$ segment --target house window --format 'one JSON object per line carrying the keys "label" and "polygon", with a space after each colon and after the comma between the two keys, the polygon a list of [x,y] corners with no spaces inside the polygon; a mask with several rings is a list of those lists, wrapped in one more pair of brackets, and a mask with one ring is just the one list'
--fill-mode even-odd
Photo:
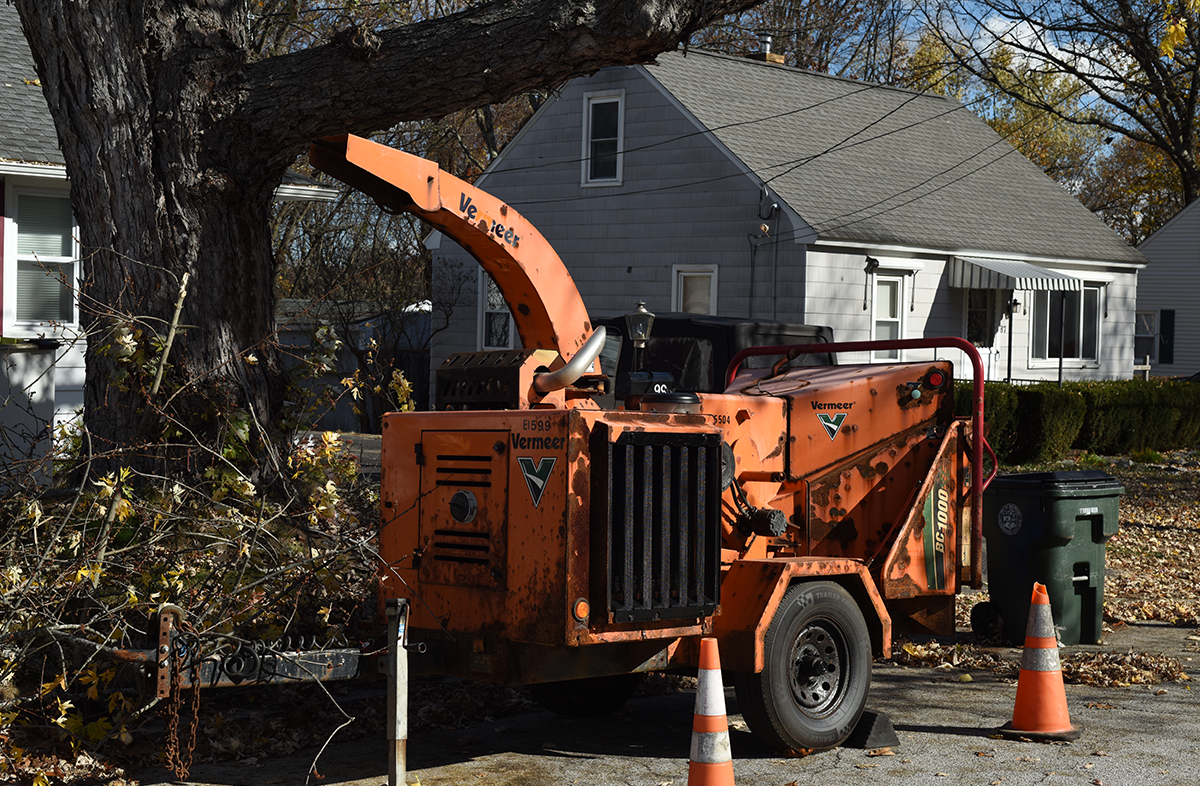
{"label": "house window", "polygon": [[481,270],[480,290],[484,294],[481,298],[481,334],[480,343],[483,350],[512,348],[513,333],[514,333],[511,314],[499,287],[489,274]]}
{"label": "house window", "polygon": [[716,315],[717,265],[699,266],[676,266],[672,267],[674,275],[672,297],[672,307],[674,311],[696,314]]}
{"label": "house window", "polygon": [[623,94],[608,94],[604,95],[589,95],[585,97],[584,113],[583,180],[584,185],[612,185],[621,183],[623,157],[621,153],[623,124]]}
{"label": "house window", "polygon": [[[902,328],[903,277],[875,276],[874,305],[873,340],[899,340],[903,334]],[[898,349],[874,351],[873,356],[874,360],[897,360],[901,357]]]}
{"label": "house window", "polygon": [[1034,303],[1032,337],[1033,341],[1032,358],[1045,360],[1058,359],[1087,361],[1096,362],[1099,356],[1100,312],[1100,286],[1086,284],[1081,292],[1038,291],[1034,293]]}
{"label": "house window", "polygon": [[73,235],[74,224],[69,197],[63,196],[24,193],[17,195],[16,321],[20,323],[38,323],[49,322],[72,323],[76,322],[74,292],[76,281],[75,249]]}
{"label": "house window", "polygon": [[1137,365],[1141,363],[1148,357],[1150,363],[1157,363],[1158,329],[1158,311],[1137,311],[1135,315],[1134,360]]}
{"label": "house window", "polygon": [[990,348],[994,345],[995,328],[993,307],[994,299],[993,290],[984,290],[972,289],[967,291],[967,308],[966,339],[977,347]]}

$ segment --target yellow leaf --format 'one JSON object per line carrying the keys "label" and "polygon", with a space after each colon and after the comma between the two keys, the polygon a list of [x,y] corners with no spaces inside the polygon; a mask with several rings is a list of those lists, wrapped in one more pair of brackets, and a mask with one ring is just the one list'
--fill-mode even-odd
{"label": "yellow leaf", "polygon": [[40,696],[45,696],[58,688],[66,689],[66,682],[65,675],[60,674],[53,680],[42,684],[40,691]]}
{"label": "yellow leaf", "polygon": [[1160,54],[1169,59],[1174,59],[1176,48],[1186,42],[1187,18],[1181,17],[1177,18],[1168,18],[1166,32],[1160,45]]}
{"label": "yellow leaf", "polygon": [[103,739],[112,728],[111,722],[104,718],[100,718],[84,727],[84,732],[88,739],[95,742]]}

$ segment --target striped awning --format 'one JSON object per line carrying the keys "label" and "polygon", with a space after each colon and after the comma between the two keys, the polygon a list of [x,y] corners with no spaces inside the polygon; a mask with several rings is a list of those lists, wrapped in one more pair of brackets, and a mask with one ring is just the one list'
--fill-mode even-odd
{"label": "striped awning", "polygon": [[964,257],[952,257],[949,271],[949,285],[956,288],[975,289],[1037,290],[1081,291],[1083,280],[1056,272],[1025,262],[1007,259]]}

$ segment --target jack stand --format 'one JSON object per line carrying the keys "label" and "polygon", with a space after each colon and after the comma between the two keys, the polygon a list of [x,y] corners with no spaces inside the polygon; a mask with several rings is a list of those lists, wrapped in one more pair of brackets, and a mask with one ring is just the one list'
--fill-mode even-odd
{"label": "jack stand", "polygon": [[407,599],[391,598],[386,601],[386,614],[389,626],[387,664],[387,683],[388,687],[387,714],[389,752],[388,757],[388,786],[404,786],[406,782],[406,760],[408,701],[408,668],[407,651],[405,647],[409,606]]}

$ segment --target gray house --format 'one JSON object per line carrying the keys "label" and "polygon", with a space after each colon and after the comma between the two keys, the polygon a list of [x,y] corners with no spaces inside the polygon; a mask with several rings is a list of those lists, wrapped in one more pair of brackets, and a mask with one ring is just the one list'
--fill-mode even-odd
{"label": "gray house", "polygon": [[[831,326],[838,340],[964,336],[981,348],[989,379],[1125,378],[1132,374],[1135,288],[1145,258],[959,103],[946,98],[793,69],[766,61],[693,51],[664,53],[655,65],[609,68],[569,83],[540,109],[476,183],[528,217],[562,256],[594,318],[621,315],[643,299],[651,311],[686,311]],[[472,294],[477,307],[434,340],[433,363],[454,352],[507,346],[515,339],[506,304],[482,273]],[[472,259],[450,240],[435,233],[429,240],[439,270],[473,269]],[[892,359],[901,353],[861,354],[842,362]],[[938,353],[961,363],[960,351]],[[904,360],[928,355],[910,350]]]}
{"label": "gray house", "polygon": [[1198,301],[1196,285],[1200,269],[1200,202],[1193,202],[1140,244],[1139,249],[1151,263],[1139,273],[1135,330],[1135,358],[1140,363],[1149,356],[1152,374],[1164,376],[1192,375],[1200,372],[1200,318],[1195,307]]}

